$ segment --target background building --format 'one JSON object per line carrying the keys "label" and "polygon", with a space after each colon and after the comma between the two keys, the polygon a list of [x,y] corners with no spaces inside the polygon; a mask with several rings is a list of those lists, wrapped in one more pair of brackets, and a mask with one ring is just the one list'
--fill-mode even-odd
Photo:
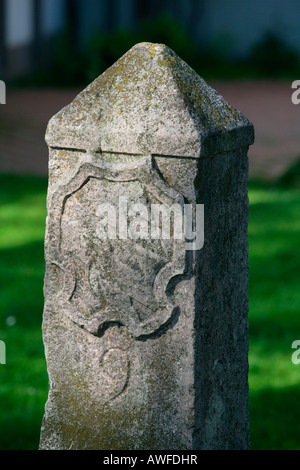
{"label": "background building", "polygon": [[47,60],[49,53],[49,41],[67,25],[71,41],[75,50],[87,47],[88,42],[94,31],[103,33],[119,29],[134,31],[143,19],[154,19],[164,13],[171,15],[185,30],[190,39],[201,45],[212,44],[233,58],[244,58],[265,33],[271,31],[300,53],[300,30],[298,23],[300,5],[298,0],[254,0],[250,3],[237,0],[69,0],[0,0],[0,73],[2,78],[13,78],[28,73]]}

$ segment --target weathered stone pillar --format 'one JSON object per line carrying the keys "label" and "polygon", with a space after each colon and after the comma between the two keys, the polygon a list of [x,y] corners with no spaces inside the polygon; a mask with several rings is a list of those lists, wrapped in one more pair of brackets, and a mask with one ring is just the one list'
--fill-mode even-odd
{"label": "weathered stone pillar", "polygon": [[[232,107],[171,50],[163,45],[143,43],[134,47],[49,121],[46,138],[50,151],[47,227],[45,245],[46,270],[43,332],[50,387],[42,428],[40,449],[174,449],[247,449],[249,444],[248,415],[248,335],[247,182],[248,178],[247,151],[253,140],[253,127],[241,113]],[[178,217],[193,204],[194,209],[193,226],[197,241],[192,245],[174,234]],[[163,217],[152,228],[153,214],[151,209],[174,207],[169,239],[156,230],[164,224]],[[204,204],[204,246],[198,231]]]}

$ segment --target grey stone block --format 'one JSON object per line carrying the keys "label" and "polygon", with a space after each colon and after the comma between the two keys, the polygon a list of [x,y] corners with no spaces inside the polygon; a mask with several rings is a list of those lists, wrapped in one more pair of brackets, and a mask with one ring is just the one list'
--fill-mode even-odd
{"label": "grey stone block", "polygon": [[[40,449],[247,449],[249,444],[248,391],[248,255],[247,234],[248,212],[248,147],[253,141],[253,126],[241,113],[232,107],[169,48],[163,45],[141,43],[134,47],[49,121],[46,137],[50,152],[49,163],[48,212],[45,242],[46,271],[43,333],[49,378],[49,394],[42,426]],[[173,204],[184,212],[187,205],[204,205],[204,245],[193,250],[188,249],[184,238],[153,238],[150,226],[149,237],[133,237],[131,231],[152,221],[145,215],[129,210],[142,206],[149,215],[153,207],[162,204],[169,209]],[[111,212],[109,222],[119,232],[111,238],[100,238],[102,213],[98,207],[116,208],[116,220]],[[175,216],[171,221],[171,235],[175,225]],[[119,205],[125,199],[128,206]]]}

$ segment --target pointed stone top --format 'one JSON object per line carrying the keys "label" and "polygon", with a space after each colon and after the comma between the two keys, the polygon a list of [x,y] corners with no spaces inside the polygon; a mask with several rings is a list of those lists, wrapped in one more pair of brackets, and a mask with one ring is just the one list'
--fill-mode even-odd
{"label": "pointed stone top", "polygon": [[73,102],[64,108],[51,119],[47,127],[46,140],[49,146],[99,152],[125,153],[143,155],[155,154],[196,158],[250,145],[253,141],[253,126],[240,112],[228,104],[226,100],[212,88],[190,67],[170,49],[163,44],[140,43],[133,47],[76,97]]}

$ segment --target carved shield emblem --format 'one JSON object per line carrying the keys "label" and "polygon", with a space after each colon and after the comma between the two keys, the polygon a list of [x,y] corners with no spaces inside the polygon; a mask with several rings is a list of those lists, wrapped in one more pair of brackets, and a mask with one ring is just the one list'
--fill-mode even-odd
{"label": "carved shield emblem", "polygon": [[50,275],[58,290],[56,298],[58,303],[69,318],[88,331],[98,336],[109,326],[115,324],[125,325],[134,337],[145,337],[158,332],[170,322],[179,308],[174,304],[170,282],[175,276],[183,273],[185,268],[185,236],[174,238],[174,217],[179,215],[170,210],[169,238],[163,235],[162,214],[154,220],[153,207],[175,208],[183,208],[184,203],[182,195],[168,186],[146,160],[133,171],[129,169],[118,171],[107,168],[100,168],[90,163],[83,163],[71,181],[57,190],[53,197],[51,206],[56,212],[51,219],[56,222],[49,226],[49,230],[60,234],[51,247],[47,256],[51,264]]}

